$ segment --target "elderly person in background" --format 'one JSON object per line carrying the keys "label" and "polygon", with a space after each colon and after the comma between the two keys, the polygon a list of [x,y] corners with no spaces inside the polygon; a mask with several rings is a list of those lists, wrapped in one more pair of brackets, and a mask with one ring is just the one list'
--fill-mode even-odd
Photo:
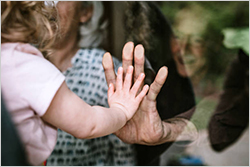
{"label": "elderly person in background", "polygon": [[[102,66],[102,58],[105,52],[104,50],[98,49],[103,39],[103,31],[102,27],[105,27],[105,23],[101,25],[100,20],[103,13],[103,7],[102,2],[70,2],[58,1],[57,6],[61,27],[60,31],[62,35],[57,38],[54,55],[48,58],[48,59],[62,71],[66,77],[66,82],[69,88],[90,105],[98,105],[108,107],[107,96],[108,87],[105,81],[105,75]],[[73,136],[59,129],[57,143],[53,152],[47,161],[47,165],[135,165],[136,162],[133,145],[125,144],[114,135],[110,135],[103,137],[92,139],[77,139]],[[117,70],[120,61],[114,58],[114,63]]]}

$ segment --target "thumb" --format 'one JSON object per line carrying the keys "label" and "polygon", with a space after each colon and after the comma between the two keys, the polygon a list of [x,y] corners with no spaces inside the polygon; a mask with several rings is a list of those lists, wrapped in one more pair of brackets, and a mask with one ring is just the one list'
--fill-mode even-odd
{"label": "thumb", "polygon": [[150,86],[149,91],[147,97],[149,100],[154,101],[155,101],[162,87],[166,80],[168,73],[168,68],[164,66],[164,67],[161,68],[158,72],[153,83]]}

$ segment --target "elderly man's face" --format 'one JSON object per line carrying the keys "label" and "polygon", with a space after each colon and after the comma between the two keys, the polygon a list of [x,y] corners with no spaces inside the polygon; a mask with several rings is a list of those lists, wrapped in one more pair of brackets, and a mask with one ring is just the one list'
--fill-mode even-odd
{"label": "elderly man's face", "polygon": [[181,17],[177,24],[174,26],[175,30],[176,40],[178,41],[180,49],[180,53],[184,61],[188,76],[192,77],[194,75],[202,69],[206,62],[205,53],[206,49],[205,45],[205,41],[202,36],[205,30],[206,26],[206,22],[202,21],[197,18],[193,16],[186,15]]}

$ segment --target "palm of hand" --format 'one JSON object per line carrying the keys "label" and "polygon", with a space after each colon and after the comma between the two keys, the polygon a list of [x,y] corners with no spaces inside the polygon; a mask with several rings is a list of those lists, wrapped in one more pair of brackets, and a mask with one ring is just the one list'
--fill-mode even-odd
{"label": "palm of hand", "polygon": [[163,135],[164,131],[162,122],[160,117],[156,108],[156,101],[152,101],[145,97],[136,113],[131,120],[126,123],[126,125],[115,133],[121,140],[127,143],[134,144],[132,143],[151,145],[151,143],[157,144],[157,143],[161,138]]}
{"label": "palm of hand", "polygon": [[118,74],[116,84],[116,89],[114,92],[114,87],[112,83],[110,86],[108,92],[108,100],[110,107],[116,107],[120,109],[126,116],[126,120],[128,120],[132,118],[138,108],[139,105],[143,98],[146,94],[148,90],[148,86],[145,85],[142,90],[138,95],[136,95],[142,83],[145,76],[144,74],[140,74],[140,75],[135,82],[131,89],[132,76],[133,72],[133,68],[134,67],[130,66],[127,71],[126,76],[123,83],[123,69],[121,66],[118,70]]}
{"label": "palm of hand", "polygon": [[[124,127],[123,127],[115,133],[120,139],[127,143],[133,143],[149,145],[153,145],[160,144],[160,140],[164,137],[164,133],[168,133],[165,128],[164,124],[161,119],[156,108],[156,98],[167,77],[168,71],[166,67],[162,67],[158,72],[153,83],[150,86],[148,94],[144,97],[137,110],[133,117],[126,123]],[[129,65],[132,65],[132,61],[134,58],[134,64],[135,68],[134,75],[134,79],[138,78],[139,74],[144,71],[144,49],[142,45],[137,45],[134,50],[134,45],[131,41],[125,44],[123,51],[123,56],[122,54],[123,62],[122,60],[124,69],[127,69]],[[103,58],[103,65],[107,82],[108,83],[115,83],[116,77],[114,70],[113,62],[110,54],[106,53]],[[116,87],[120,87],[116,83]]]}
{"label": "palm of hand", "polygon": [[139,104],[138,100],[135,100],[135,98],[131,96],[128,92],[118,92],[108,99],[111,108],[112,107],[116,107],[122,110],[122,111],[126,111],[125,114],[127,118],[127,119],[131,119],[137,109]]}

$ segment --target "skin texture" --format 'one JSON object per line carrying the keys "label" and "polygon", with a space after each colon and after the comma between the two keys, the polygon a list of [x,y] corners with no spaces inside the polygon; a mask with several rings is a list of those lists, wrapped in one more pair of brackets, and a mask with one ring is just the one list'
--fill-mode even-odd
{"label": "skin texture", "polygon": [[[172,123],[170,121],[166,122],[162,121],[159,116],[156,106],[156,98],[167,76],[168,68],[163,66],[156,78],[154,84],[151,84],[150,90],[147,96],[143,100],[138,110],[133,118],[120,130],[115,133],[119,138],[128,143],[136,143],[150,145],[155,145],[159,143],[163,143],[170,140],[174,141],[183,128],[186,124],[187,120],[181,119]],[[65,10],[59,10],[59,15],[62,19],[61,24],[71,24],[71,28],[66,26],[63,31],[66,33],[62,37],[57,44],[57,49],[53,57],[50,58],[50,61],[58,67],[61,71],[65,71],[67,68],[71,67],[71,59],[79,48],[77,44],[77,33],[79,24],[84,22],[91,18],[92,10],[88,10],[88,12],[77,15],[79,13],[78,6],[79,6],[78,2],[62,2],[64,1],[58,3],[58,8],[67,8],[67,10],[72,10],[72,14],[68,15],[62,12]],[[144,72],[144,49],[142,45],[138,45],[134,48],[134,42],[128,42],[124,47],[122,54],[123,69],[124,73],[132,63],[134,60],[134,69],[133,82],[137,78],[141,72]],[[103,64],[108,85],[113,82],[115,90],[116,84],[116,76],[113,68],[113,64],[111,56],[109,53],[105,53],[103,59]],[[71,17],[75,17],[72,19],[79,22],[70,23]],[[64,45],[64,41],[68,43],[68,45]],[[169,133],[170,130],[177,133]],[[169,136],[164,138],[168,140],[163,140],[164,136]],[[74,10],[70,7],[75,7],[75,10]],[[179,120],[180,125],[177,124]],[[76,13],[73,15],[74,11]],[[66,32],[66,27],[68,29]],[[66,20],[70,20],[67,22]]]}
{"label": "skin texture", "polygon": [[[156,145],[161,144],[167,142],[179,140],[194,140],[196,137],[196,131],[195,127],[191,123],[192,135],[187,135],[187,129],[191,132],[189,128],[185,128],[189,121],[185,119],[179,118],[174,118],[166,121],[162,121],[158,113],[156,106],[156,98],[162,87],[167,77],[168,71],[167,67],[162,67],[158,72],[154,81],[150,86],[148,94],[144,97],[136,113],[130,121],[128,121],[124,127],[115,133],[120,139],[127,143],[132,143],[147,145]],[[142,45],[137,45],[134,49],[134,45],[131,41],[125,44],[122,54],[123,62],[123,66],[124,70],[132,64],[133,58],[135,61],[135,74],[134,78],[137,78],[136,74],[143,72],[144,68],[144,49]],[[115,74],[112,59],[110,54],[106,53],[103,58],[103,65],[107,82],[109,84],[114,82],[116,77]]]}

